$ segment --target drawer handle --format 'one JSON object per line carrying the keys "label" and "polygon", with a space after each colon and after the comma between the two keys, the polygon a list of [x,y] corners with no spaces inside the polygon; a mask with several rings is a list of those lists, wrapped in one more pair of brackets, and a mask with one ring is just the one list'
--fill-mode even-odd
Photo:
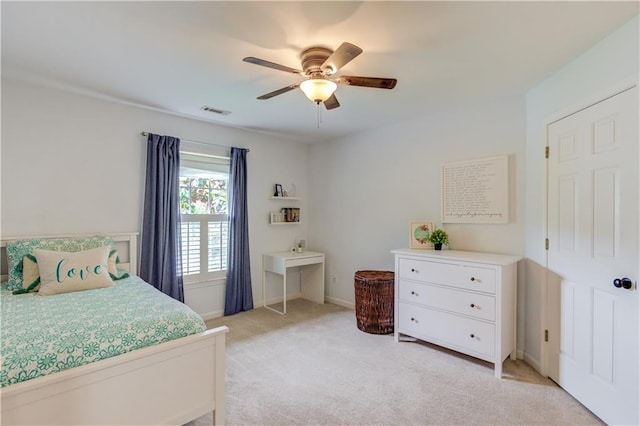
{"label": "drawer handle", "polygon": [[475,308],[475,304],[473,303],[471,303],[470,306],[471,308]]}
{"label": "drawer handle", "polygon": [[473,281],[471,282],[475,281],[475,277],[471,277],[470,280],[471,281]]}
{"label": "drawer handle", "polygon": [[417,296],[419,295],[414,291],[411,291],[411,294]]}
{"label": "drawer handle", "polygon": [[413,268],[412,267],[411,272],[419,273],[419,271],[417,269]]}
{"label": "drawer handle", "polygon": [[475,338],[475,335],[474,334],[470,334],[470,338],[473,338],[471,339]]}
{"label": "drawer handle", "polygon": [[411,317],[411,321],[412,321],[417,323],[418,321],[413,317]]}

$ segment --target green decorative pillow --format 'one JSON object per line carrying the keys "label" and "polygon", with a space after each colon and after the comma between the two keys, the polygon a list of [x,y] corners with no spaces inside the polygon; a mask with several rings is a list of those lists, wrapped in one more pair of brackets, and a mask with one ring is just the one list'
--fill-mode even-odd
{"label": "green decorative pillow", "polygon": [[[20,294],[38,291],[40,286],[40,275],[36,257],[30,254],[23,257],[23,275],[22,288],[13,291],[13,294]],[[120,262],[117,250],[113,249],[109,252],[108,265],[108,272],[113,281],[129,277],[129,275],[126,271],[120,270],[116,266]]]}
{"label": "green decorative pillow", "polygon": [[53,251],[38,249],[34,249],[33,253],[37,261],[41,282],[38,294],[44,296],[77,291],[109,287],[113,285],[108,269],[108,261],[110,249],[107,245],[102,247],[76,252]]}
{"label": "green decorative pillow", "polygon": [[114,281],[130,277],[129,276],[129,273],[125,270],[118,269],[117,267],[120,262],[119,256],[116,249],[112,249],[109,254],[108,263],[108,270],[111,277]]}
{"label": "green decorative pillow", "polygon": [[57,251],[75,252],[109,245],[110,249],[114,249],[114,242],[112,238],[104,235],[96,235],[91,237],[83,238],[47,239],[30,239],[18,240],[8,243],[6,247],[6,251],[8,260],[8,279],[5,287],[10,290],[19,290],[23,288],[23,261],[25,256],[32,254],[34,249],[41,249]]}
{"label": "green decorative pillow", "polygon": [[37,259],[31,254],[24,256],[23,261],[23,284],[21,289],[14,291],[14,294],[24,293],[32,291],[38,291],[40,284],[40,277],[38,268]]}

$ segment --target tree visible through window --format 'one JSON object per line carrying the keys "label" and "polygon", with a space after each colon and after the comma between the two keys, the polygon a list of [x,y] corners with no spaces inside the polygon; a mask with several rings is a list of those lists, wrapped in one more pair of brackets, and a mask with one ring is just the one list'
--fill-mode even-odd
{"label": "tree visible through window", "polygon": [[227,260],[227,238],[228,234],[227,193],[228,175],[203,171],[199,171],[196,177],[185,171],[189,176],[180,176],[180,195],[182,246],[182,263],[185,282],[195,282],[224,277]]}
{"label": "tree visible through window", "polygon": [[202,178],[180,177],[180,199],[181,213],[188,214],[227,214],[227,185],[228,179],[208,178]]}

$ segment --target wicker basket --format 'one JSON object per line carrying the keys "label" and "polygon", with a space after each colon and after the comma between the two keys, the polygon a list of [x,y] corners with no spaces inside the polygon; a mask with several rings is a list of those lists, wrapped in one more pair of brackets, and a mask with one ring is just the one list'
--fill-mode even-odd
{"label": "wicker basket", "polygon": [[371,334],[388,334],[394,332],[394,272],[390,271],[376,271],[366,270],[364,271],[357,271],[354,276],[355,296],[355,308],[357,324],[358,329]]}

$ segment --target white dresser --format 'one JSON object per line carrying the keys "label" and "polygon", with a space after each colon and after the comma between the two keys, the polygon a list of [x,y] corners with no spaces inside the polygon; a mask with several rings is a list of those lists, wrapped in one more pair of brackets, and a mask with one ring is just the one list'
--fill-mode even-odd
{"label": "white dresser", "polygon": [[495,363],[495,377],[502,377],[502,363],[508,355],[515,360],[516,348],[516,293],[517,263],[521,258],[516,256],[448,250],[439,251],[429,250],[398,249],[391,252],[395,254],[395,296],[394,301],[395,329],[394,333],[396,342],[400,341],[400,336],[405,335],[429,342],[490,362]]}

